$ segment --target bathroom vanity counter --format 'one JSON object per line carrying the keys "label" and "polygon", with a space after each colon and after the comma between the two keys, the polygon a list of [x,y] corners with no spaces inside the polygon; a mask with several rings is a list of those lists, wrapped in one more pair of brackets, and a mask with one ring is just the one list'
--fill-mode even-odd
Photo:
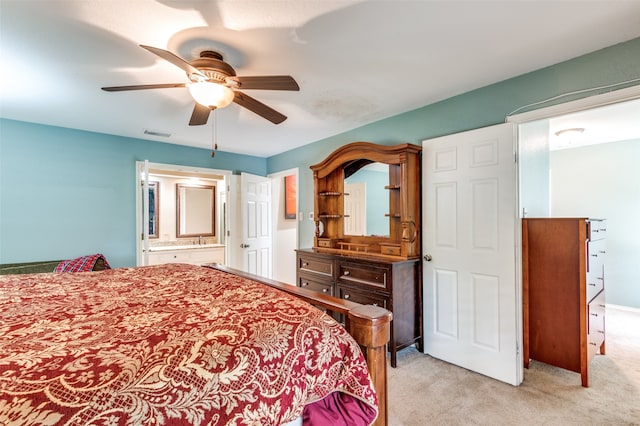
{"label": "bathroom vanity counter", "polygon": [[206,263],[214,263],[225,264],[225,246],[221,244],[194,244],[192,245],[172,245],[149,247],[149,265],[163,264],[168,263],[184,263],[200,265]]}

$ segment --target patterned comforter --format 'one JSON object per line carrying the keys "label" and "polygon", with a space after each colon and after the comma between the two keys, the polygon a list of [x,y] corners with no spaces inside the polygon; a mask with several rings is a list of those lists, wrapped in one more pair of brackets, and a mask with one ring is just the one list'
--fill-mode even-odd
{"label": "patterned comforter", "polygon": [[63,425],[279,425],[332,398],[331,404],[342,401],[346,423],[371,423],[377,415],[377,401],[361,351],[350,335],[329,316],[303,301],[260,283],[208,268],[181,264],[67,274],[54,273],[0,276],[0,425],[58,424]]}

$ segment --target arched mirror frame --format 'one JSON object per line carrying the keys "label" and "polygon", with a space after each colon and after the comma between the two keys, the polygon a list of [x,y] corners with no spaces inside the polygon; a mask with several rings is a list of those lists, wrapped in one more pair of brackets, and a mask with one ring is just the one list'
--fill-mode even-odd
{"label": "arched mirror frame", "polygon": [[[345,253],[367,256],[378,256],[398,258],[412,258],[420,256],[420,159],[421,147],[410,144],[403,144],[392,146],[379,145],[368,142],[353,142],[337,149],[322,162],[310,167],[314,177],[314,218],[316,227],[314,241],[314,249],[321,251]],[[344,234],[344,177],[356,169],[372,162],[383,163],[389,165],[389,184],[386,188],[389,193],[389,236],[353,236]]]}

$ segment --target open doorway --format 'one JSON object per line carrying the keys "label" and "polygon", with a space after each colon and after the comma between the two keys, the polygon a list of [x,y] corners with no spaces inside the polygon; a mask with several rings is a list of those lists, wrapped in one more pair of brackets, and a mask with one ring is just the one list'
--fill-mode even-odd
{"label": "open doorway", "polygon": [[138,266],[166,263],[190,263],[194,264],[215,263],[228,264],[227,235],[229,224],[227,182],[232,172],[223,170],[208,169],[157,163],[137,162],[136,184],[140,189],[137,193],[137,260]]}
{"label": "open doorway", "polygon": [[304,220],[298,206],[299,197],[298,192],[298,168],[293,168],[268,175],[271,180],[272,200],[273,244],[273,259],[272,278],[285,283],[295,285],[296,281],[296,255],[295,250],[299,247],[298,226],[300,221]]}
{"label": "open doorway", "polygon": [[640,265],[636,262],[640,255],[640,229],[637,225],[637,219],[640,215],[640,122],[640,98],[576,111],[569,110],[550,117],[524,122],[519,125],[520,204],[522,217],[583,217],[607,219],[606,294],[607,304],[629,307],[640,310]]}

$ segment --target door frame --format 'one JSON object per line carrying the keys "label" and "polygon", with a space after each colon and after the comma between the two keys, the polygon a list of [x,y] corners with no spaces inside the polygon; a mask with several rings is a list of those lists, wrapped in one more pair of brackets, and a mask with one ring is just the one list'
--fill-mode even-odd
{"label": "door frame", "polygon": [[[286,221],[290,221],[295,220],[295,233],[294,250],[299,248],[299,229],[300,223],[304,220],[303,213],[299,211],[300,189],[299,168],[297,167],[268,174],[267,177],[271,179],[272,226],[272,243],[273,247],[279,247],[281,243],[280,237],[281,229],[279,225]],[[297,184],[296,187],[296,219],[285,219],[281,213],[284,208],[284,200],[285,194],[283,190],[284,186],[284,176],[295,175]],[[287,275],[280,272],[280,266],[285,265],[293,271],[296,269],[290,265],[295,265],[295,252],[290,253],[290,256],[284,256],[283,262],[279,260],[282,258],[281,250],[272,250],[272,275],[273,279],[295,285],[295,271],[288,280]]]}
{"label": "door frame", "polygon": [[[516,145],[515,149],[517,158],[516,166],[517,190],[520,194],[520,164],[519,160],[521,148],[520,131],[521,125],[532,122],[592,109],[633,100],[640,99],[640,85],[637,85],[601,94],[594,95],[583,98],[533,110],[517,114],[507,115],[504,122],[513,122],[517,128],[515,141]],[[522,229],[519,225],[516,234],[515,261],[516,261],[517,289],[518,294],[522,296]],[[519,307],[519,326],[520,340],[523,344],[522,328],[523,301]],[[517,199],[517,221],[520,222],[522,218],[521,196]],[[519,346],[519,359],[523,360],[523,353],[522,346]]]}
{"label": "door frame", "polygon": [[528,122],[549,118],[604,106],[623,102],[633,100],[640,98],[640,83],[639,85],[626,88],[620,89],[602,94],[595,95],[576,100],[541,108],[526,112],[506,116],[505,122],[513,122],[518,125]]}
{"label": "door frame", "polygon": [[[144,238],[139,238],[144,232],[143,222],[148,221],[148,215],[143,215],[144,211],[143,206],[143,201],[141,195],[144,192],[139,190],[140,182],[148,181],[148,175],[143,177],[139,175],[140,170],[149,169],[159,169],[170,172],[185,172],[191,174],[210,174],[223,176],[224,180],[225,189],[228,199],[229,187],[229,181],[232,171],[227,170],[188,166],[173,164],[148,162],[148,160],[136,161],[135,169],[136,207],[136,232],[135,236],[136,244],[136,266],[142,266],[144,263]],[[228,264],[228,257],[227,240],[225,237],[225,264]],[[227,223],[224,232],[226,234],[231,224]],[[232,219],[227,212],[226,216],[229,223]],[[228,211],[228,200],[224,204]]]}

